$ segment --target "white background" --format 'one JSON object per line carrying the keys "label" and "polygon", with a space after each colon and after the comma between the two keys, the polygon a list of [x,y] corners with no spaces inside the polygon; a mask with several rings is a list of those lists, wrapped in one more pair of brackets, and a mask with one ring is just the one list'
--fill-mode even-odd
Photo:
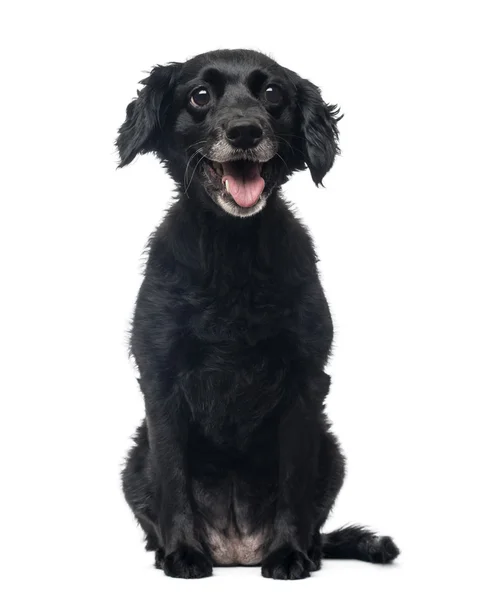
{"label": "white background", "polygon": [[[1,19],[1,320],[1,561],[3,598],[129,598],[212,597],[351,598],[356,594],[373,598],[438,597],[447,593],[470,599],[480,597],[481,497],[482,307],[482,163],[481,22],[477,2],[333,2],[158,2],[4,2]],[[117,171],[113,142],[137,83],[149,67],[220,47],[261,49],[322,87],[325,100],[340,104],[345,115],[340,124],[342,153],[321,189],[315,189],[307,172],[296,175],[284,190],[317,241],[323,281],[336,323],[336,340],[330,372],[334,381],[327,408],[348,459],[348,476],[328,527],[357,521],[394,536],[403,553],[395,566],[385,568],[354,562],[327,561],[321,571],[301,583],[262,580],[259,568],[216,569],[214,578],[200,581],[173,581],[152,568],[152,555],[144,552],[140,534],[120,492],[119,472],[130,438],[144,411],[126,349],[128,324],[141,276],[141,255],[147,238],[169,204],[172,184],[152,156],[141,157],[126,169]]]}

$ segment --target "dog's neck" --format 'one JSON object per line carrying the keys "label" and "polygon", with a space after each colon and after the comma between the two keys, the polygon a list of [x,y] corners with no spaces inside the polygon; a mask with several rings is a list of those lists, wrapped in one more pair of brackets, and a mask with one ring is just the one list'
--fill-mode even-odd
{"label": "dog's neck", "polygon": [[241,281],[253,278],[257,274],[283,280],[285,285],[297,285],[307,277],[307,264],[315,265],[315,256],[309,236],[293,236],[293,230],[300,228],[300,224],[285,203],[278,189],[269,197],[265,209],[252,217],[238,218],[204,206],[193,196],[180,195],[178,201],[173,204],[151,241],[148,265],[152,266],[163,265],[164,271],[171,263],[173,274],[180,275],[179,265],[185,265],[186,281],[217,281],[217,285],[239,285]]}

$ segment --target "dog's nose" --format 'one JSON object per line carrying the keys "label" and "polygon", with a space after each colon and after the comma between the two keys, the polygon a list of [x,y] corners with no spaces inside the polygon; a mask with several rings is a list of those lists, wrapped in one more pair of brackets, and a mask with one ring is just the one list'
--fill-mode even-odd
{"label": "dog's nose", "polygon": [[261,126],[255,121],[240,119],[230,123],[226,131],[226,135],[231,144],[236,147],[242,149],[246,149],[254,147],[261,140],[263,133]]}

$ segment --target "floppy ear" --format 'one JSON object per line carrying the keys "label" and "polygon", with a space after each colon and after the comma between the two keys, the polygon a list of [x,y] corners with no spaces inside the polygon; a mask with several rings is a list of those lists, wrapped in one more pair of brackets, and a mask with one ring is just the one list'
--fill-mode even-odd
{"label": "floppy ear", "polygon": [[142,90],[138,92],[138,97],[127,106],[126,113],[126,118],[119,130],[119,134],[116,143],[120,158],[119,167],[123,167],[131,162],[139,152],[143,154],[157,149],[159,139],[165,121],[167,109],[170,103],[169,99],[173,90],[179,63],[172,63],[166,66],[157,66],[153,68],[149,76],[139,82],[144,86]]}
{"label": "floppy ear", "polygon": [[338,131],[337,122],[343,117],[339,115],[339,108],[335,105],[326,104],[323,100],[319,89],[308,80],[300,79],[297,86],[298,98],[298,105],[301,112],[301,132],[305,142],[305,161],[311,173],[312,178],[317,186],[322,183],[323,178],[333,165],[336,156],[339,152],[338,141]]}

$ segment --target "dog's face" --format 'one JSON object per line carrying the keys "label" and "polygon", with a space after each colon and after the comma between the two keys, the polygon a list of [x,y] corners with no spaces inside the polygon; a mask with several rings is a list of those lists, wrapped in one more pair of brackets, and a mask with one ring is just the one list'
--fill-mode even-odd
{"label": "dog's face", "polygon": [[238,217],[248,217],[262,210],[274,189],[284,183],[292,172],[309,167],[314,182],[318,185],[332,165],[338,151],[337,108],[323,102],[317,87],[260,53],[246,50],[223,50],[200,55],[186,62],[155,67],[147,78],[140,82],[145,85],[134,101],[129,104],[125,122],[120,128],[117,143],[122,166],[130,163],[138,153],[155,152],[165,164],[182,192],[207,201],[212,206]]}

